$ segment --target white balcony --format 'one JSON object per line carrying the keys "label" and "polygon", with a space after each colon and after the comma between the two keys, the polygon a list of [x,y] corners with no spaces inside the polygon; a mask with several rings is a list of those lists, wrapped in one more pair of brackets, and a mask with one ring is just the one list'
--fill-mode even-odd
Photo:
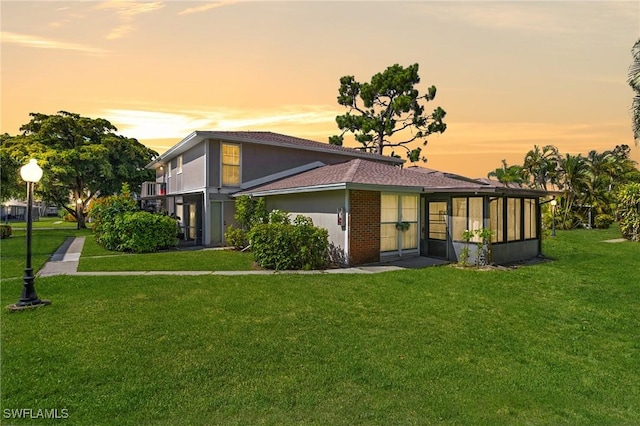
{"label": "white balcony", "polygon": [[166,183],[152,182],[143,182],[141,188],[141,199],[157,198],[166,196]]}

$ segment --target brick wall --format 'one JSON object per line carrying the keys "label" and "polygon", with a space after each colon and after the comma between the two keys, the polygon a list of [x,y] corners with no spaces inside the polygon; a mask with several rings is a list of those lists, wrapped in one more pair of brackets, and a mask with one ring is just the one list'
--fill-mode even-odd
{"label": "brick wall", "polygon": [[357,190],[350,190],[349,195],[350,216],[349,229],[349,263],[355,265],[380,261],[380,192]]}

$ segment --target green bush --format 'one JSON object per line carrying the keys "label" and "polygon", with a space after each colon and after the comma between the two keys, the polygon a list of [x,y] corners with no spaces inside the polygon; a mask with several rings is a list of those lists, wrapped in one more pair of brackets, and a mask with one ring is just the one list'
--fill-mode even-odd
{"label": "green bush", "polygon": [[311,219],[300,215],[295,218],[293,224],[289,223],[288,215],[278,210],[269,215],[275,221],[267,224],[258,224],[253,227],[249,235],[255,260],[262,267],[269,269],[280,270],[317,269],[325,266],[328,258],[328,230],[321,228],[315,227]]}
{"label": "green bush", "polygon": [[94,223],[93,229],[96,242],[102,246],[110,250],[115,250],[115,248],[110,248],[117,244],[117,239],[115,235],[104,236],[105,229],[111,227],[117,216],[138,211],[137,205],[131,196],[127,186],[123,185],[122,193],[119,195],[115,195],[97,199],[93,202],[88,215]]}
{"label": "green bush", "polygon": [[240,249],[247,247],[249,243],[247,232],[240,228],[234,228],[233,226],[229,226],[226,231],[224,237],[227,245],[235,248]]}
{"label": "green bush", "polygon": [[595,227],[599,229],[608,229],[614,221],[616,219],[612,216],[607,214],[600,214],[595,216],[594,223]]}
{"label": "green bush", "polygon": [[4,239],[9,238],[12,234],[12,230],[11,226],[7,225],[0,225],[0,239]]}
{"label": "green bush", "polygon": [[245,196],[238,197],[235,203],[235,212],[234,217],[236,221],[240,226],[240,228],[246,231],[250,230],[254,225],[268,222],[268,218],[265,199],[261,197],[259,198],[250,197],[245,195]]}
{"label": "green bush", "polygon": [[169,216],[141,211],[127,212],[116,216],[113,220],[102,225],[102,233],[100,243],[104,247],[109,250],[139,253],[154,252],[162,249],[175,248],[177,244],[177,232],[176,221]]}
{"label": "green bush", "polygon": [[618,212],[620,219],[620,227],[623,237],[632,241],[640,241],[640,183],[631,183],[625,185],[620,188],[617,194]]}

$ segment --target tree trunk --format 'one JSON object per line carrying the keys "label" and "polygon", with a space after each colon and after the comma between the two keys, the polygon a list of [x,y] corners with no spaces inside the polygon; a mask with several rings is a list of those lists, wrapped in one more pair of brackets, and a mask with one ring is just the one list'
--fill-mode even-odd
{"label": "tree trunk", "polygon": [[83,204],[81,200],[77,200],[76,203],[76,213],[77,229],[86,229],[86,220],[84,211]]}
{"label": "tree trunk", "polygon": [[384,141],[384,134],[380,133],[377,137],[377,142],[376,153],[379,155],[383,155]]}

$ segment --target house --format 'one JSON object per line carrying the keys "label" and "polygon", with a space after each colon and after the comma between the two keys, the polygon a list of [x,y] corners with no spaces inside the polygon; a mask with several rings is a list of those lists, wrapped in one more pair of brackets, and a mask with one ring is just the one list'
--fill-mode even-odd
{"label": "house", "polygon": [[[0,205],[0,219],[3,221],[8,221],[12,220],[19,221],[25,221],[27,209],[27,203],[24,201],[15,199],[11,199]],[[58,210],[56,206],[48,205],[40,201],[33,202],[32,217],[34,221],[38,221],[40,217],[49,216],[58,216]]]}
{"label": "house", "polygon": [[195,131],[146,166],[156,171],[156,181],[142,184],[141,197],[147,207],[173,214],[180,218],[185,237],[184,243],[199,245],[222,245],[224,241],[224,230],[234,223],[235,201],[232,195],[246,189],[284,178],[326,165],[339,163],[358,158],[400,167],[404,160],[366,153],[359,150],[268,132],[232,131],[228,132],[206,131]]}
{"label": "house", "polygon": [[[330,242],[343,253],[348,263],[356,265],[409,256],[426,256],[457,262],[467,244],[461,238],[465,230],[492,230],[492,259],[499,264],[528,259],[541,254],[540,198],[547,192],[522,188],[514,188],[421,167],[402,168],[403,160],[268,132],[195,132],[147,166],[156,170],[156,182],[148,183],[142,195],[143,199],[155,202],[157,206],[182,218],[186,238],[197,244],[213,245],[222,244],[224,228],[233,222],[234,198],[244,195],[265,198],[269,210],[278,209],[311,217],[315,225],[328,229]],[[475,251],[471,246],[470,261],[474,261]]]}

